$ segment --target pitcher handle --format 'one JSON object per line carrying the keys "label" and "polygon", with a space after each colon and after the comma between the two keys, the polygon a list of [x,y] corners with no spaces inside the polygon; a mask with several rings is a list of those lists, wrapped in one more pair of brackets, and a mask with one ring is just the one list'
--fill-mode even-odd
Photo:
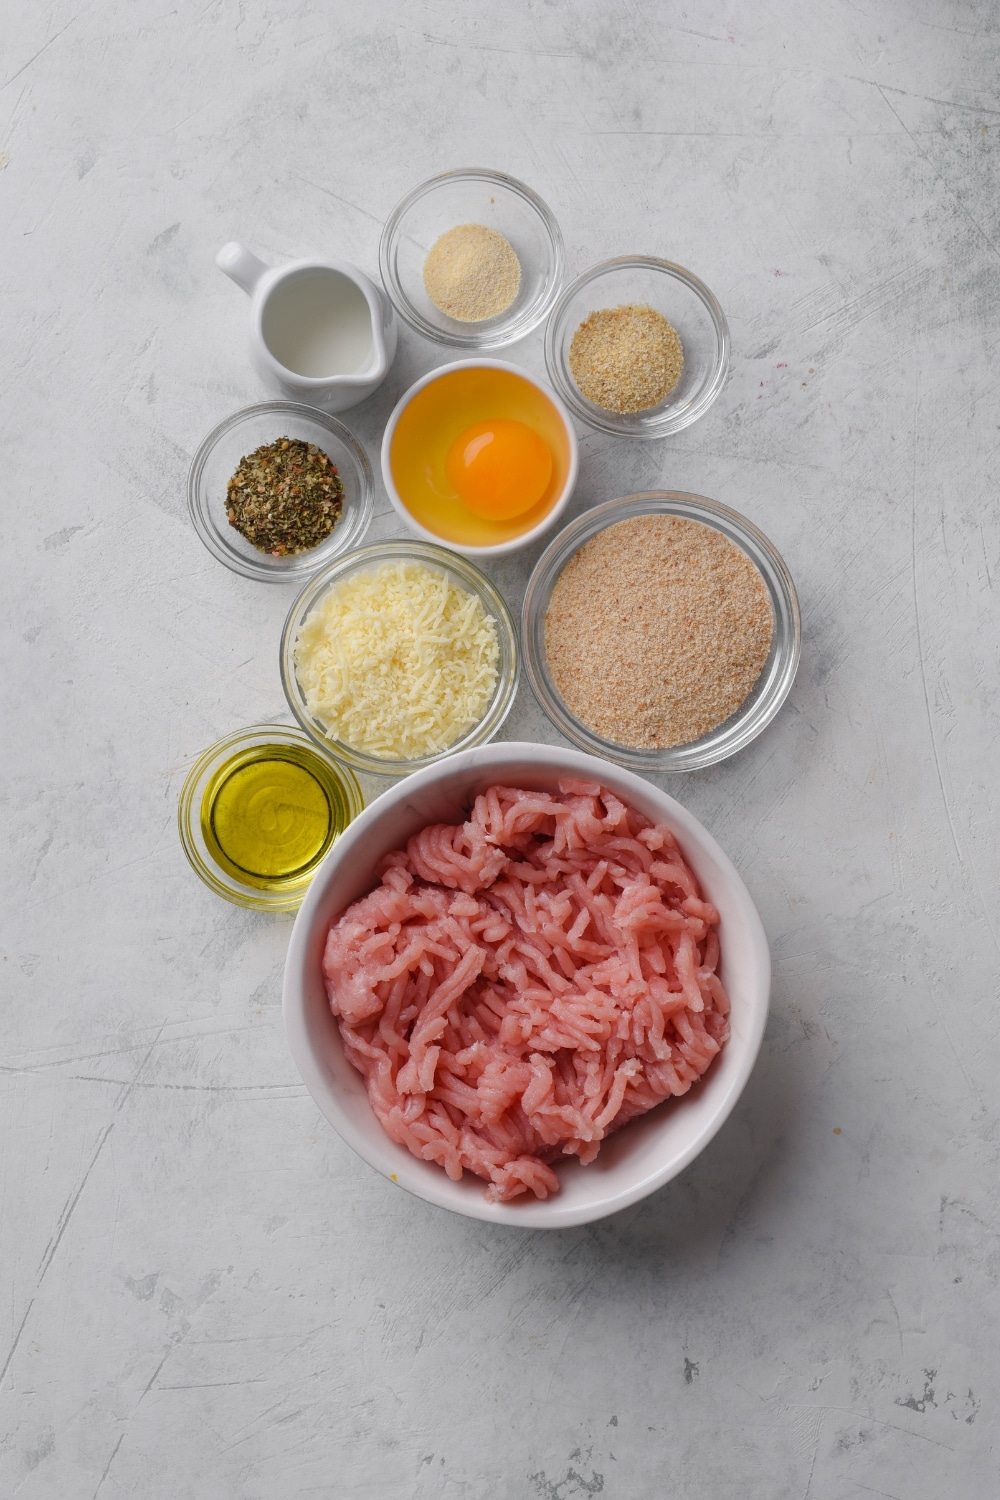
{"label": "pitcher handle", "polygon": [[264,263],[241,244],[234,241],[228,243],[220,249],[216,256],[216,264],[224,273],[248,294],[252,296],[260,279],[269,269]]}

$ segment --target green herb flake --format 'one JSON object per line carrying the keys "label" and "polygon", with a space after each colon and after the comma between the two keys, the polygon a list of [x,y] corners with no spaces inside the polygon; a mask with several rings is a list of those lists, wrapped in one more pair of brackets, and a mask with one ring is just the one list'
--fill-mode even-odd
{"label": "green herb flake", "polygon": [[336,466],[318,446],[298,439],[283,437],[243,457],[227,488],[226,507],[229,523],[257,549],[278,557],[311,550],[331,534],[343,510],[344,487]]}

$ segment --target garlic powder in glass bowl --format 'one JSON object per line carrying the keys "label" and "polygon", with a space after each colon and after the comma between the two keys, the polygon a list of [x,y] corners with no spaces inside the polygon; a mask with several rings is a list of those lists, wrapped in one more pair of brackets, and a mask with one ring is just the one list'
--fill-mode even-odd
{"label": "garlic powder in glass bowl", "polygon": [[[418,186],[397,205],[385,223],[379,250],[381,279],[398,313],[413,329],[432,341],[473,351],[502,347],[526,336],[545,318],[557,296],[563,273],[564,252],[561,232],[548,206],[529,187],[508,175],[478,168],[446,172]],[[497,231],[512,247],[520,266],[520,278],[513,300],[494,315],[478,321],[466,321],[450,316],[431,300],[423,275],[431,248],[449,231],[470,224]]]}

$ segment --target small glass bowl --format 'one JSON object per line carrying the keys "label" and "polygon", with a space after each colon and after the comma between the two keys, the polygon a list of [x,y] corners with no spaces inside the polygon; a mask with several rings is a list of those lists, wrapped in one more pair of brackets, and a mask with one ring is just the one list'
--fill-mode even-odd
{"label": "small glass bowl", "polygon": [[[608,501],[591,509],[564,529],[544,551],[529,580],[522,607],[522,643],[529,682],[540,705],[556,727],[576,746],[633,769],[676,772],[698,770],[723,760],[749,744],[776,715],[792,687],[799,659],[801,626],[798,602],[792,578],[783,560],[766,537],[744,516],[724,505],[695,495],[677,492],[649,492]],[[570,712],[550,675],[545,650],[545,620],[554,587],[567,562],[588,540],[612,524],[646,514],[676,516],[702,523],[723,534],[746,554],[761,574],[770,597],[775,624],[768,658],[753,690],[731,717],[697,740],[661,749],[633,748],[602,738]]]}
{"label": "small glass bowl", "polygon": [[[226,736],[205,750],[188,772],[178,803],[178,828],[183,849],[194,870],[211,890],[234,904],[251,909],[273,912],[297,911],[316,872],[343,829],[364,809],[363,795],[354,773],[295,727],[276,724],[258,724]],[[300,873],[278,880],[242,879],[220,849],[212,847],[214,837],[206,803],[231,774],[257,759],[256,751],[274,750],[274,760],[287,760],[304,767],[325,792],[334,833]]]}
{"label": "small glass bowl", "polygon": [[[297,722],[316,743],[355,768],[371,774],[400,777],[456,752],[486,743],[499,731],[513,704],[519,672],[519,652],[516,628],[506,603],[490,579],[473,564],[448,548],[419,540],[402,538],[368,545],[335,562],[302,590],[289,611],[281,636],[279,670],[286,699]],[[328,733],[321,721],[311,715],[294,670],[294,648],[300,627],[328,590],[351,574],[388,562],[417,560],[447,573],[461,589],[478,596],[487,614],[495,620],[500,656],[495,689],[483,717],[460,739],[441,752],[410,760],[389,760],[359,750]]]}
{"label": "small glass bowl", "polygon": [[[613,435],[650,439],[664,437],[686,428],[701,417],[722,391],[728,370],[730,349],[728,325],[718,301],[698,278],[674,263],[655,258],[622,256],[593,267],[564,289],[550,316],[545,333],[545,362],[551,381],[571,410],[587,424]],[[649,305],[668,319],[680,336],[685,360],[678,384],[658,405],[635,413],[619,414],[596,405],[584,396],[570,372],[569,357],[571,342],[580,324],[594,311],[632,304]]]}
{"label": "small glass bowl", "polygon": [[[529,187],[502,173],[472,169],[446,172],[420,185],[399,203],[387,219],[380,242],[379,259],[382,282],[401,317],[418,332],[436,342],[470,350],[495,349],[523,338],[543,320],[556,298],[563,273],[564,254],[561,232],[547,205]],[[503,233],[514,249],[521,264],[521,283],[513,304],[495,317],[474,323],[458,321],[434,306],[424,289],[423,270],[427,255],[436,240],[450,228],[469,223],[478,223]]]}
{"label": "small glass bowl", "polygon": [[[302,404],[274,400],[243,408],[220,423],[202,442],[191,465],[188,482],[189,511],[197,533],[211,553],[234,572],[265,582],[299,582],[361,542],[371,522],[374,504],[372,472],[366,454],[349,430],[334,417]],[[244,456],[283,437],[307,441],[319,447],[336,466],[344,487],[342,514],[331,533],[318,546],[301,553],[277,557],[258,550],[229,524],[226,509],[227,484]]]}

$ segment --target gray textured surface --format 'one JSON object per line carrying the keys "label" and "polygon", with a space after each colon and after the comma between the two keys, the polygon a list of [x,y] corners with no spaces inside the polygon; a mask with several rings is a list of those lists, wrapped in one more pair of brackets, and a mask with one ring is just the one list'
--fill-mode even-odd
{"label": "gray textured surface", "polygon": [[[54,3],[6,9],[0,81],[5,546],[3,972],[0,1493],[26,1500],[308,1496],[625,1500],[660,1495],[773,1500],[990,1500],[997,1492],[998,1333],[997,1176],[997,503],[998,19],[988,0],[735,4],[384,3]],[[185,468],[207,426],[261,392],[244,359],[245,300],[211,265],[216,247],[236,234],[269,260],[326,250],[374,271],[381,220],[402,193],[436,170],[491,164],[528,180],[558,214],[572,271],[627,249],[663,253],[704,276],[730,316],[735,355],[728,389],[701,425],[658,446],[584,436],[578,505],[645,487],[691,488],[742,509],[774,539],[797,579],[804,612],[803,665],[789,704],[764,738],[729,764],[669,785],[733,854],[760,906],[776,960],[772,1022],[758,1070],[728,1127],[682,1179],[644,1205],[596,1228],[547,1237],[462,1222],[393,1191],[341,1146],[299,1084],[280,1033],[279,986],[289,922],[244,914],[212,898],[184,865],[173,821],[185,765],[219,734],[283,711],[275,649],[288,595],[230,576],[203,551],[185,517]],[[388,385],[350,420],[373,455],[391,402],[439,353],[405,332]],[[522,689],[510,736],[555,739]],[[516,600],[534,557],[492,570]],[[381,488],[373,537],[394,530]],[[541,370],[536,335],[514,355]]]}

